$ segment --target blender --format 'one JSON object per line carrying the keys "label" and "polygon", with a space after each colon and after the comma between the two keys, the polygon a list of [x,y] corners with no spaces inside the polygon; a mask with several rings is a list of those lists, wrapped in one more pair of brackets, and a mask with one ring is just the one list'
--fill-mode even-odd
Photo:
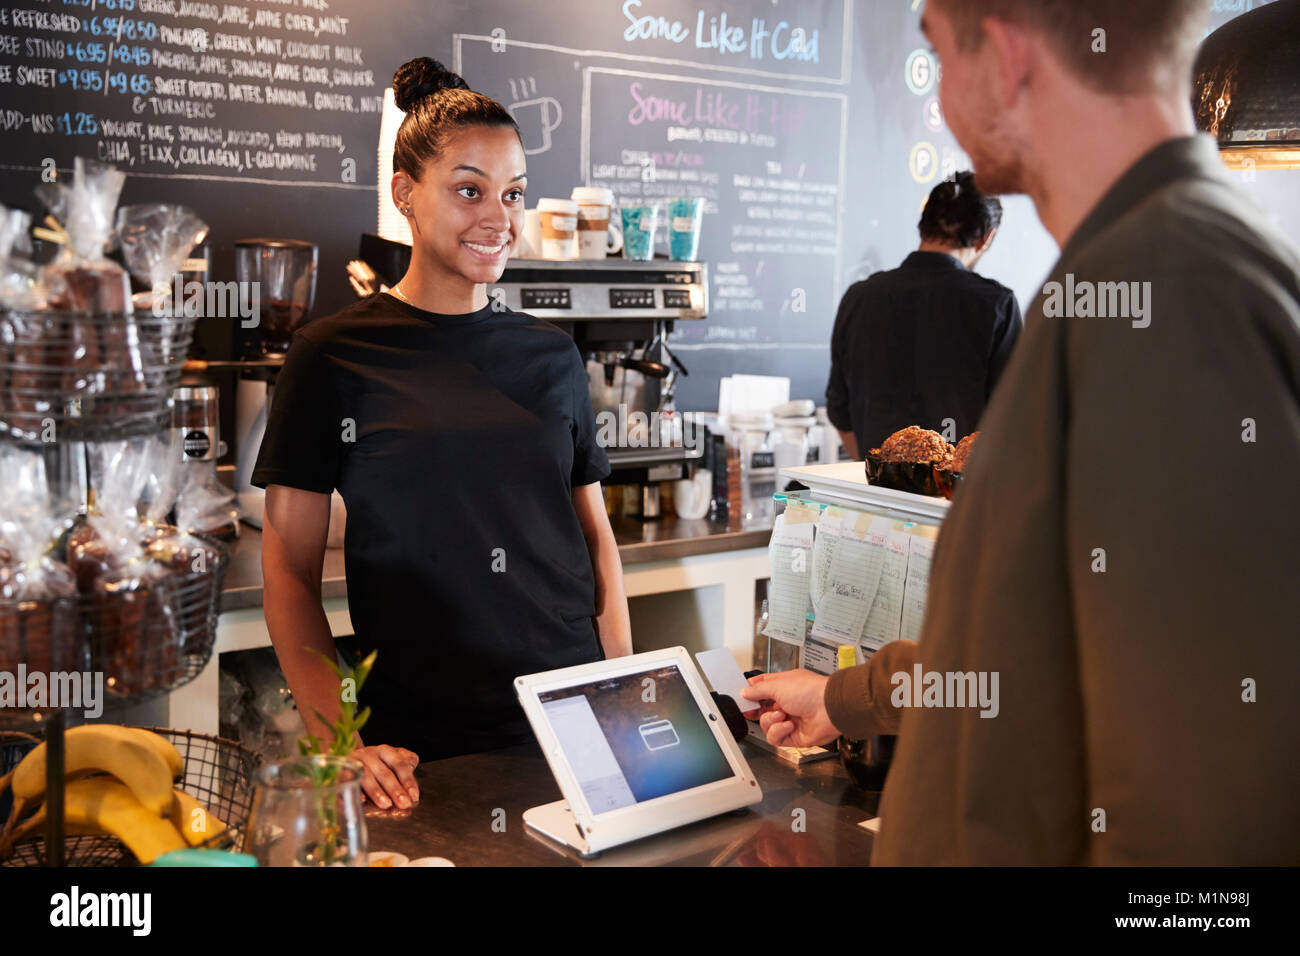
{"label": "blender", "polygon": [[276,374],[282,365],[295,330],[307,321],[314,303],[318,258],[318,246],[308,242],[288,239],[255,238],[235,241],[236,279],[245,289],[244,283],[257,283],[258,319],[245,346],[236,389],[236,436],[238,444],[235,485],[242,520],[260,529],[264,510],[264,491],[251,485],[251,478],[265,430]]}

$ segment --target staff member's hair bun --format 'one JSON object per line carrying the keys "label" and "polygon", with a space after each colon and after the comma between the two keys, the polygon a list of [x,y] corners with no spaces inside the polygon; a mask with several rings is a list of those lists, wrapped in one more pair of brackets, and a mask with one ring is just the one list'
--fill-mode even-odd
{"label": "staff member's hair bun", "polygon": [[440,152],[450,136],[459,129],[475,126],[512,128],[518,136],[518,126],[509,111],[488,96],[472,90],[461,76],[448,70],[436,59],[421,57],[405,62],[395,73],[393,83],[395,104],[405,115],[395,138],[392,167],[418,181],[425,164]]}
{"label": "staff member's hair bun", "polygon": [[977,245],[994,229],[999,227],[1002,216],[1002,207],[998,198],[985,195],[978,190],[972,171],[961,171],[934,187],[929,195],[918,225],[921,239],[942,242],[955,248],[969,248]]}
{"label": "staff member's hair bun", "polygon": [[406,62],[396,72],[393,78],[395,105],[404,112],[408,112],[425,98],[445,89],[469,90],[469,86],[460,75],[448,70],[438,61],[429,57],[419,57]]}

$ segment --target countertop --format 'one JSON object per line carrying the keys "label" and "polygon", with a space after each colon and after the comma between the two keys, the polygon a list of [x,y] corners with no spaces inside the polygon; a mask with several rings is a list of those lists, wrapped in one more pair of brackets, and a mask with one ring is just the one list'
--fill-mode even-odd
{"label": "countertop", "polygon": [[530,808],[562,797],[544,758],[534,743],[506,749],[424,763],[415,770],[422,797],[413,810],[380,811],[368,805],[367,820],[370,851],[395,851],[411,858],[444,856],[457,866],[860,866],[869,864],[873,835],[857,824],[875,815],[880,794],[865,792],[853,786],[836,758],[796,768],[751,745],[741,747],[763,790],[763,802],[739,813],[721,816],[606,851],[590,861],[526,828],[521,815]]}
{"label": "countertop", "polygon": [[[664,560],[674,560],[694,555],[725,552],[767,546],[771,533],[770,524],[757,527],[745,525],[737,518],[729,522],[709,518],[688,520],[671,517],[650,521],[619,517],[611,520],[623,565]],[[241,524],[239,540],[231,545],[231,564],[226,577],[221,604],[221,612],[259,607],[263,604],[263,583],[261,569],[261,532],[257,529]],[[344,558],[342,548],[326,549],[322,581],[322,599],[346,597]]]}

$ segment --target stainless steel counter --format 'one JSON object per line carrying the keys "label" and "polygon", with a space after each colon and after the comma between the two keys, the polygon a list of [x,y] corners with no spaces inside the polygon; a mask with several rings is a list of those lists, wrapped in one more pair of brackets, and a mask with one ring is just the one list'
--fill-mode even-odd
{"label": "stainless steel counter", "polygon": [[[645,523],[631,518],[617,518],[612,521],[623,565],[656,561],[675,560],[696,555],[718,553],[766,546],[770,537],[771,527],[743,527],[739,521],[723,522],[709,519],[687,520],[669,517]],[[222,612],[262,606],[263,582],[261,570],[261,533],[256,529],[242,525],[240,539],[231,546],[232,562],[226,578],[221,607]],[[322,599],[346,597],[343,549],[327,549],[323,568]]]}
{"label": "stainless steel counter", "polygon": [[441,855],[459,866],[860,866],[869,864],[873,835],[857,824],[875,815],[880,794],[864,792],[853,786],[836,759],[795,768],[747,744],[742,748],[765,794],[762,802],[749,810],[708,820],[606,852],[588,861],[526,828],[521,814],[528,808],[561,798],[543,755],[534,744],[424,763],[415,772],[421,791],[421,801],[409,811],[380,811],[368,805],[367,824],[371,851],[395,851],[413,859]]}

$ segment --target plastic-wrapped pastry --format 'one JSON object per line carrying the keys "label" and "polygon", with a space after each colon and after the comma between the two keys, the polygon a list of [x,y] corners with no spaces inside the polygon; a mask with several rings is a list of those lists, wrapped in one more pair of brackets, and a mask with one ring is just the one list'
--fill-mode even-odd
{"label": "plastic-wrapped pastry", "polygon": [[175,429],[157,443],[148,491],[149,500],[142,540],[143,547],[149,558],[170,575],[178,618],[172,622],[178,631],[189,635],[188,643],[183,642],[179,649],[184,654],[202,654],[203,648],[199,645],[207,636],[204,627],[206,615],[216,609],[205,606],[199,599],[207,591],[212,601],[220,599],[211,581],[224,557],[217,547],[174,526],[165,523],[165,517],[174,507],[178,513],[183,509],[178,495],[189,467],[184,463],[180,445],[184,436]]}
{"label": "plastic-wrapped pastry", "polygon": [[96,646],[96,665],[105,672],[109,689],[114,694],[133,695],[158,687],[169,687],[176,679],[179,662],[178,630],[174,627],[167,570],[141,554],[117,570],[98,576],[92,586],[92,617]]}
{"label": "plastic-wrapped pastry", "polygon": [[0,671],[15,672],[20,663],[31,673],[83,671],[88,667],[87,646],[79,639],[75,582],[69,568],[47,555],[52,535],[64,525],[67,506],[47,490],[43,460],[39,454],[16,446],[0,446],[0,661]]}
{"label": "plastic-wrapped pastry", "polygon": [[113,553],[108,542],[92,524],[83,520],[76,525],[67,537],[67,564],[73,575],[78,592],[83,595],[91,594],[95,579],[119,569],[123,560]]}
{"label": "plastic-wrapped pastry", "polygon": [[58,333],[49,340],[48,362],[64,369],[62,389],[66,392],[129,394],[144,391],[145,383],[138,331],[133,317],[128,273],[104,255],[114,245],[113,216],[126,175],[111,166],[77,157],[72,183],[43,183],[35,191],[67,233],[67,241],[59,255],[46,267],[42,277],[50,309],[99,317],[97,325],[66,319]]}
{"label": "plastic-wrapped pastry", "polygon": [[45,363],[45,343],[58,332],[50,316],[39,314],[36,310],[43,305],[36,268],[27,258],[28,245],[27,238],[31,218],[27,213],[0,207],[0,360],[10,368],[0,371],[0,420],[10,424],[11,430],[26,431],[49,410],[48,402],[41,401],[42,380],[36,369]]}
{"label": "plastic-wrapped pastry", "polygon": [[[138,507],[156,451],[155,438],[99,443],[88,446],[91,486],[96,489],[94,511],[87,517],[87,525],[95,534],[75,529],[69,540],[68,558],[84,594],[89,594],[90,620],[96,668],[105,672],[106,685],[114,695],[131,695],[153,688],[162,674],[174,668],[175,651],[167,605],[156,593],[167,573],[143,554]],[[92,570],[102,567],[92,578]]]}

